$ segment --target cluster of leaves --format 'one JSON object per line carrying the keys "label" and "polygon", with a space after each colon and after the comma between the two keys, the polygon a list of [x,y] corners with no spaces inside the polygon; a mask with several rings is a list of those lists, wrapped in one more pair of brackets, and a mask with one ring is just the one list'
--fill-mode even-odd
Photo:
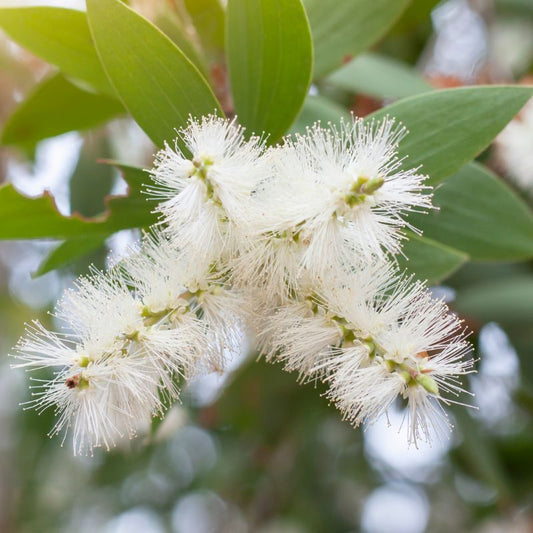
{"label": "cluster of leaves", "polygon": [[[349,114],[339,95],[365,94],[393,103],[368,116],[368,120],[390,114],[406,125],[410,132],[400,146],[407,167],[420,166],[435,187],[434,204],[440,208],[427,215],[413,215],[414,225],[423,230],[423,236],[407,235],[404,266],[432,284],[446,279],[458,289],[456,308],[480,321],[498,320],[506,327],[519,351],[529,351],[532,342],[525,332],[532,319],[533,284],[526,262],[533,258],[533,215],[529,206],[503,181],[481,162],[473,162],[532,95],[533,88],[512,86],[482,86],[435,90],[408,66],[376,52],[366,52],[391,29],[414,23],[428,14],[435,1],[378,0],[229,0],[224,10],[218,0],[183,0],[175,10],[166,2],[151,22],[119,0],[87,0],[87,12],[55,7],[0,7],[0,27],[17,43],[57,68],[17,106],[2,130],[0,143],[30,150],[43,139],[71,131],[86,131],[129,114],[158,148],[175,136],[175,129],[184,126],[189,117],[216,112],[223,116],[235,113],[249,132],[267,132],[269,143],[276,143],[285,133],[302,131],[316,120],[335,122]],[[139,168],[119,165],[130,190],[127,196],[108,199],[104,212],[66,217],[58,213],[52,197],[26,198],[9,183],[0,187],[0,239],[54,239],[60,242],[39,268],[39,275],[67,264],[99,247],[112,234],[122,229],[147,227],[155,221],[150,204],[140,192],[148,175]],[[469,418],[463,425],[465,441],[457,453],[467,472],[499,490],[500,503],[510,497],[507,476],[491,443],[468,429],[474,427]],[[229,424],[237,430],[220,434],[237,453],[247,453],[245,443],[235,435],[254,434],[253,414],[242,408],[241,400],[247,379],[225,398],[214,426]],[[287,428],[294,420],[293,414],[269,406],[280,390],[276,390],[257,405],[280,417],[272,425],[272,449],[298,436]],[[520,442],[500,441],[494,446],[513,447],[515,457],[504,455],[511,470],[532,439],[522,434]],[[84,178],[87,189],[110,169],[103,164],[90,170],[96,174]],[[523,406],[531,410],[531,394],[522,393]],[[362,475],[360,460],[349,463]],[[262,367],[244,372],[270,372]],[[498,262],[488,268],[479,263]],[[518,5],[523,0],[505,0]],[[241,494],[243,502],[251,495]]]}
{"label": "cluster of leaves", "polygon": [[[377,55],[365,54],[342,66],[344,58],[354,56],[378,40],[410,2],[342,2],[332,10],[328,2],[288,0],[278,2],[230,0],[226,14],[215,0],[186,3],[203,43],[202,53],[197,52],[177,19],[161,17],[161,30],[119,0],[88,0],[87,13],[63,8],[46,7],[0,8],[0,25],[14,40],[61,70],[41,82],[14,112],[3,129],[2,143],[28,146],[44,138],[73,130],[85,130],[128,111],[158,147],[175,136],[176,128],[184,126],[189,115],[198,116],[215,111],[224,114],[223,105],[217,100],[213,64],[228,64],[234,111],[249,132],[266,132],[273,144],[290,128],[297,132],[316,119],[336,120],[347,113],[322,96],[307,96],[311,82],[400,100],[369,116],[393,115],[411,131],[401,147],[408,166],[421,165],[433,185],[441,183],[434,200],[441,210],[416,221],[425,236],[411,237],[405,251],[411,271],[432,282],[442,280],[468,260],[523,260],[533,256],[533,219],[525,204],[486,168],[468,163],[490,143],[533,93],[531,88],[510,86],[476,87],[434,91],[405,67]],[[151,222],[150,206],[139,193],[143,175],[132,169],[124,174],[131,187],[129,197],[113,200],[105,214],[92,220],[59,216],[49,198],[27,199],[7,184],[0,189],[0,239],[43,238],[67,239],[40,272],[59,266],[99,245],[107,236],[120,229],[145,226]]]}

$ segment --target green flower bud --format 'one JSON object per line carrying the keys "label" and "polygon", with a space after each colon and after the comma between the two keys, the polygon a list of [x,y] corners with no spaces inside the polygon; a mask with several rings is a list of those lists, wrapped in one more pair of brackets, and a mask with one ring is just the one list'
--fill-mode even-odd
{"label": "green flower bud", "polygon": [[415,379],[416,383],[420,385],[428,392],[438,397],[439,393],[439,389],[436,381],[430,376],[426,374],[419,374]]}

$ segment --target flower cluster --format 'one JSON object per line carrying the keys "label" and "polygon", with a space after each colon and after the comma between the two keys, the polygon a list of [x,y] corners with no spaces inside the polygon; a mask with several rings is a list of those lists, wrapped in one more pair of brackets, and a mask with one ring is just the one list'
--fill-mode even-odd
{"label": "flower cluster", "polygon": [[212,371],[223,368],[225,355],[237,346],[242,322],[242,302],[237,292],[228,287],[224,275],[213,267],[204,270],[186,259],[163,235],[145,235],[143,247],[107,273],[94,271],[90,277],[81,278],[74,289],[67,291],[58,306],[56,317],[68,326],[69,334],[60,334],[47,331],[38,321],[31,324],[17,346],[17,356],[21,361],[18,366],[36,369],[51,367],[56,370],[53,380],[41,382],[35,388],[34,399],[29,403],[41,411],[55,405],[59,417],[52,434],[71,427],[75,453],[86,453],[99,446],[110,448],[124,435],[134,436],[138,427],[154,416],[162,415],[169,400],[178,398],[179,377],[189,377],[202,370]]}
{"label": "flower cluster", "polygon": [[156,200],[161,223],[143,238],[142,246],[107,272],[94,272],[65,294],[55,315],[69,330],[61,334],[48,331],[36,321],[17,345],[18,366],[36,369],[51,367],[56,371],[52,380],[39,382],[31,404],[41,410],[54,406],[59,417],[53,433],[71,429],[76,454],[114,445],[121,436],[134,434],[141,422],[163,413],[168,399],[177,398],[179,381],[200,372],[224,369],[227,354],[238,349],[244,328],[253,328],[260,352],[270,361],[280,361],[290,371],[296,371],[302,381],[323,380],[329,398],[355,426],[378,419],[399,396],[407,402],[409,442],[443,433],[449,425],[441,403],[451,402],[441,394],[458,395],[462,390],[457,377],[470,371],[472,363],[465,358],[469,350],[460,321],[420,283],[398,272],[393,257],[401,251],[404,227],[416,231],[405,218],[409,212],[431,209],[431,196],[418,169],[406,169],[396,150],[406,131],[387,118],[379,122],[351,121],[326,129],[317,124],[304,135],[285,139],[281,145],[269,148],[261,137],[247,137],[237,122],[210,116],[191,121],[172,147],[168,145],[157,155],[148,192]]}

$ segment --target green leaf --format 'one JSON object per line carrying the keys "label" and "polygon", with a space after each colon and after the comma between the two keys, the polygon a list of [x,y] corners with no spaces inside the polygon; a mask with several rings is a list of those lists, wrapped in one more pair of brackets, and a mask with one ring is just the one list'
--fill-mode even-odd
{"label": "green leaf", "polygon": [[55,238],[65,238],[80,235],[105,232],[105,223],[91,221],[78,216],[65,217],[58,212],[53,199],[47,191],[43,196],[32,198],[27,197],[18,192],[11,183],[0,187],[0,239],[12,239]]}
{"label": "green leaf", "polygon": [[194,65],[170,39],[148,21],[118,0],[87,0],[87,7],[90,26],[101,61],[117,93],[127,109],[156,145],[161,147],[165,141],[176,137],[176,129],[185,126],[190,115],[197,117],[215,112],[222,114],[220,107],[208,84]]}
{"label": "green leaf", "polygon": [[533,214],[527,205],[499,178],[480,164],[474,163],[465,166],[439,186],[434,193],[433,204],[439,207],[439,211],[432,211],[425,215],[415,215],[410,217],[410,222],[424,231],[424,236],[453,247],[466,253],[474,260],[523,260],[533,257]]}
{"label": "green leaf", "polygon": [[326,80],[337,87],[356,93],[362,93],[382,99],[393,98],[397,99],[431,91],[433,90],[412,67],[390,58],[374,53],[366,53],[353,60],[333,73]]}
{"label": "green leaf", "polygon": [[403,165],[409,169],[422,165],[422,172],[429,175],[429,183],[434,184],[451,175],[485,149],[495,137],[516,114],[533,94],[533,88],[514,86],[485,86],[440,90],[403,99],[372,114],[369,118],[381,119],[386,116],[394,117],[408,128],[409,133],[400,144],[400,156],[409,156]]}
{"label": "green leaf", "polygon": [[191,40],[181,20],[175,12],[170,9],[168,5],[162,4],[154,20],[157,27],[170,38],[192,63],[196,66],[203,76],[207,76],[208,72],[204,60],[200,56],[195,46]]}
{"label": "green leaf", "polygon": [[[107,211],[98,217],[84,218],[78,215],[64,216],[58,212],[53,199],[48,192],[38,198],[30,198],[21,194],[10,183],[0,187],[0,239],[23,239],[46,238],[66,239],[74,237],[102,235],[107,236],[119,230],[137,227],[147,227],[155,223],[157,219],[151,211],[152,207],[145,196],[141,194],[141,184],[147,181],[147,175],[140,168],[124,175],[130,186],[129,196],[121,196],[111,197],[106,201]],[[131,167],[122,167],[122,171]]]}
{"label": "green leaf", "polygon": [[41,276],[53,270],[66,266],[75,260],[85,256],[94,250],[102,246],[107,236],[105,235],[95,234],[97,235],[86,235],[82,237],[69,239],[61,243],[49,253],[41,263],[36,271],[31,275],[34,278]]}
{"label": "green leaf", "polygon": [[513,277],[494,280],[490,283],[482,283],[464,288],[458,292],[454,306],[464,314],[472,316],[483,322],[496,321],[505,326],[514,326],[518,324],[533,324],[533,277],[528,273],[527,275],[517,275]]}
{"label": "green leaf", "polygon": [[305,12],[300,0],[229,0],[227,18],[227,47],[230,77],[236,111],[240,122],[250,130],[259,133],[266,132],[270,134],[269,141],[274,143],[285,133],[300,111],[309,87],[312,69],[312,46],[310,32]]}
{"label": "green leaf", "polygon": [[411,0],[304,0],[311,27],[315,52],[314,78],[319,78],[340,67],[343,63],[346,57],[350,58],[365,50],[377,42],[394,23],[409,4]]}
{"label": "green leaf", "polygon": [[222,57],[224,53],[225,43],[225,12],[219,0],[185,0],[185,6],[195,26],[202,44],[203,48],[208,55],[216,57]]}
{"label": "green leaf", "polygon": [[123,229],[127,229],[136,227],[141,228],[146,228],[158,222],[157,215],[152,212],[154,208],[154,203],[150,201],[145,193],[144,185],[150,181],[148,173],[142,169],[114,162],[109,162],[119,169],[123,178],[128,183],[128,196],[113,196],[108,199],[106,203],[108,212],[107,217],[107,224],[112,229],[111,233]]}
{"label": "green leaf", "polygon": [[431,20],[430,16],[432,11],[441,0],[412,0],[408,8],[404,12],[401,17],[393,27],[388,35],[407,34],[412,34],[413,31],[417,31],[418,28],[422,23],[431,28]]}
{"label": "green leaf", "polygon": [[56,74],[40,83],[34,90],[15,110],[5,124],[0,141],[3,144],[14,144],[30,146],[45,138],[55,136],[73,130],[83,130],[95,127],[101,124],[125,111],[121,104],[116,100],[109,97],[88,92],[79,88],[71,83],[61,74]]}
{"label": "green leaf", "polygon": [[103,70],[93,45],[85,13],[76,10],[54,7],[23,7],[19,8],[0,8],[0,27],[16,42],[44,60],[57,66],[66,74],[87,82],[100,91],[113,95],[113,91]]}
{"label": "green leaf", "polygon": [[350,119],[350,114],[343,107],[333,101],[322,96],[314,95],[309,95],[306,99],[302,108],[300,115],[290,129],[290,133],[305,133],[306,128],[319,121],[324,125],[330,123],[339,123],[341,118]]}
{"label": "green leaf", "polygon": [[452,280],[450,280],[450,285],[459,291],[472,285],[483,283],[491,284],[496,279],[513,277],[517,275],[523,275],[530,272],[530,268],[527,263],[511,262],[471,262],[454,275]]}
{"label": "green leaf", "polygon": [[419,237],[409,232],[409,240],[404,244],[403,251],[406,257],[398,256],[398,262],[401,269],[405,269],[409,272],[414,273],[418,279],[425,280],[430,284],[435,284],[442,281],[454,272],[468,260],[468,256],[460,251],[424,237]]}
{"label": "green leaf", "polygon": [[85,217],[91,217],[96,216],[104,210],[106,197],[111,194],[116,175],[116,169],[108,165],[103,165],[98,162],[99,159],[110,157],[112,149],[110,140],[106,132],[101,131],[94,134],[85,135],[76,167],[70,176],[69,185],[70,212],[79,214]]}
{"label": "green leaf", "polygon": [[145,183],[150,182],[149,174],[144,169],[124,164],[111,160],[103,160],[102,163],[116,167],[120,172],[122,177],[128,185],[130,198],[141,198],[146,200],[148,198],[144,194]]}

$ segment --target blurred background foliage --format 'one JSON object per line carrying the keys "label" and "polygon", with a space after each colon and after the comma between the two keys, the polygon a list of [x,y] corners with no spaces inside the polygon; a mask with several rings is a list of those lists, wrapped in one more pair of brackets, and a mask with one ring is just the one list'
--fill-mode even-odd
{"label": "blurred background foliage", "polygon": [[[27,375],[11,370],[6,356],[0,359],[0,532],[126,532],[130,533],[289,532],[526,532],[533,531],[533,248],[532,215],[533,165],[528,180],[518,177],[498,139],[477,158],[500,177],[479,168],[464,167],[435,192],[442,211],[426,224],[424,241],[413,238],[406,244],[406,266],[434,283],[435,288],[468,323],[478,359],[478,373],[469,379],[478,409],[452,409],[456,427],[450,441],[414,449],[384,420],[365,430],[353,430],[323,398],[321,386],[299,386],[294,377],[251,356],[237,355],[230,371],[196,379],[183,393],[181,404],[173,406],[163,422],[113,451],[74,459],[68,446],[44,437],[52,425],[53,413],[38,414],[18,407],[29,396]],[[3,7],[23,2],[1,2],[0,7],[0,95],[1,142],[0,155],[0,233],[0,250],[0,352],[7,355],[28,320],[37,317],[51,325],[54,301],[90,263],[102,268],[138,238],[138,228],[154,222],[139,190],[145,175],[136,168],[111,166],[101,160],[116,160],[138,168],[149,168],[158,140],[164,138],[164,121],[145,126],[144,113],[159,113],[158,102],[134,102],[135,96],[122,98],[145,132],[127,115],[94,56],[83,52],[84,19],[77,25],[40,19],[50,33],[79,36],[79,60],[53,60],[56,49],[37,54],[28,28],[35,18],[22,19]],[[533,73],[533,2],[529,0],[305,0],[315,51],[314,80],[300,115],[296,103],[294,117],[281,105],[268,117],[254,115],[245,86],[236,88],[243,76],[240,34],[226,35],[234,59],[228,67],[225,52],[225,5],[215,0],[132,0],[128,3],[166,33],[207,79],[222,109],[230,116],[236,103],[251,129],[268,129],[274,136],[299,131],[317,119],[335,121],[351,112],[364,116],[405,97],[430,93],[433,89],[488,84],[530,84]],[[285,74],[304,99],[311,66],[303,61],[301,70]],[[294,49],[275,52],[306,59],[309,46],[303,39]],[[90,231],[80,231],[86,219],[63,219],[73,213],[97,219]],[[235,1],[227,23],[238,25],[244,15]],[[50,190],[60,216],[47,197],[27,202],[18,192],[37,197]],[[499,103],[496,93],[483,112],[497,115]],[[84,2],[39,2],[84,10]],[[401,405],[388,415],[393,425],[402,419]],[[257,87],[259,103],[276,88]],[[274,59],[265,56],[250,81]],[[249,46],[258,31],[252,16]],[[533,157],[533,127],[531,123],[529,157]],[[38,56],[61,65],[60,72]]]}

